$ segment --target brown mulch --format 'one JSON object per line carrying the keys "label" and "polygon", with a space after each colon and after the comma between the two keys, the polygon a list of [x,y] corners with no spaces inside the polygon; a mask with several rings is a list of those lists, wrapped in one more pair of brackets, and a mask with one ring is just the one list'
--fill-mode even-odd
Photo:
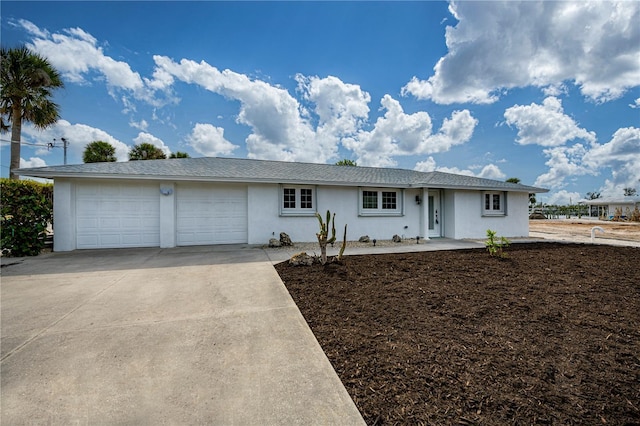
{"label": "brown mulch", "polygon": [[553,424],[562,425],[587,424],[640,425],[640,248],[550,243],[512,244],[507,259],[492,258],[482,249],[359,256],[347,256],[343,262],[325,266],[293,267],[284,262],[275,266],[288,289],[368,425],[414,424],[455,425]]}

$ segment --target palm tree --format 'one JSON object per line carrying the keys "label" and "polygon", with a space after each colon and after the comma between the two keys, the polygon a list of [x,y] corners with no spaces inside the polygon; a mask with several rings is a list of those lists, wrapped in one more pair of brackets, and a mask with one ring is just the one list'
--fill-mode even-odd
{"label": "palm tree", "polygon": [[83,163],[110,162],[114,162],[117,160],[115,154],[116,149],[112,145],[107,142],[101,141],[98,140],[90,143],[87,145],[83,153]]}
{"label": "palm tree", "polygon": [[142,160],[166,159],[165,153],[159,148],[150,143],[143,143],[136,145],[129,151],[129,161]]}
{"label": "palm tree", "polygon": [[60,88],[64,86],[59,73],[46,59],[23,46],[10,49],[0,48],[0,80],[1,88],[0,111],[3,127],[11,126],[11,149],[10,178],[15,179],[19,178],[13,171],[20,167],[21,130],[23,121],[31,122],[36,128],[43,129],[57,122],[59,118],[59,106],[51,100],[53,89]]}
{"label": "palm tree", "polygon": [[190,156],[188,153],[180,151],[178,151],[170,154],[169,158],[173,159],[178,158],[190,158]]}

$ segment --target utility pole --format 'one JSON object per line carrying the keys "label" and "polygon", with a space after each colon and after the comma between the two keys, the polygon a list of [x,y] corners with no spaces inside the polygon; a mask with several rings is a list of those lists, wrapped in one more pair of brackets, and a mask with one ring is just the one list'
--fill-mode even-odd
{"label": "utility pole", "polygon": [[[67,148],[69,144],[68,140],[65,138],[63,137],[59,139],[63,142],[63,151],[64,165],[67,165]],[[54,143],[49,146],[51,147],[55,147]],[[52,140],[56,141],[57,139],[55,138]]]}

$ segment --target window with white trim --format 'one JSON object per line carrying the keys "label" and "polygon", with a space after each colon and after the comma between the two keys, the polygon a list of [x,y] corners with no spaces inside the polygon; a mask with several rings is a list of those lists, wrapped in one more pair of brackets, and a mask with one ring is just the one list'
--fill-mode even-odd
{"label": "window with white trim", "polygon": [[483,192],[483,215],[488,216],[498,216],[506,214],[506,196],[504,192]]}
{"label": "window with white trim", "polygon": [[315,191],[313,187],[290,186],[281,186],[281,196],[280,211],[281,215],[312,215],[316,213],[315,202]]}
{"label": "window with white trim", "polygon": [[361,189],[359,196],[359,215],[363,216],[370,215],[380,216],[387,215],[402,215],[402,190],[384,188],[386,189],[366,188],[368,189]]}

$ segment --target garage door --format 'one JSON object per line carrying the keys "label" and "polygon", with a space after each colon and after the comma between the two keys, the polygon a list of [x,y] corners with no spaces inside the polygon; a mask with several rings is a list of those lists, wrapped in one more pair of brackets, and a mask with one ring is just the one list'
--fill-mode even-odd
{"label": "garage door", "polygon": [[177,198],[177,245],[188,245],[247,243],[247,188],[240,186],[195,185],[179,185],[176,192]]}
{"label": "garage door", "polygon": [[81,249],[96,248],[139,247],[158,247],[160,243],[159,185],[155,184],[125,183],[96,183],[90,184],[84,183],[76,186],[76,216],[77,248]]}

